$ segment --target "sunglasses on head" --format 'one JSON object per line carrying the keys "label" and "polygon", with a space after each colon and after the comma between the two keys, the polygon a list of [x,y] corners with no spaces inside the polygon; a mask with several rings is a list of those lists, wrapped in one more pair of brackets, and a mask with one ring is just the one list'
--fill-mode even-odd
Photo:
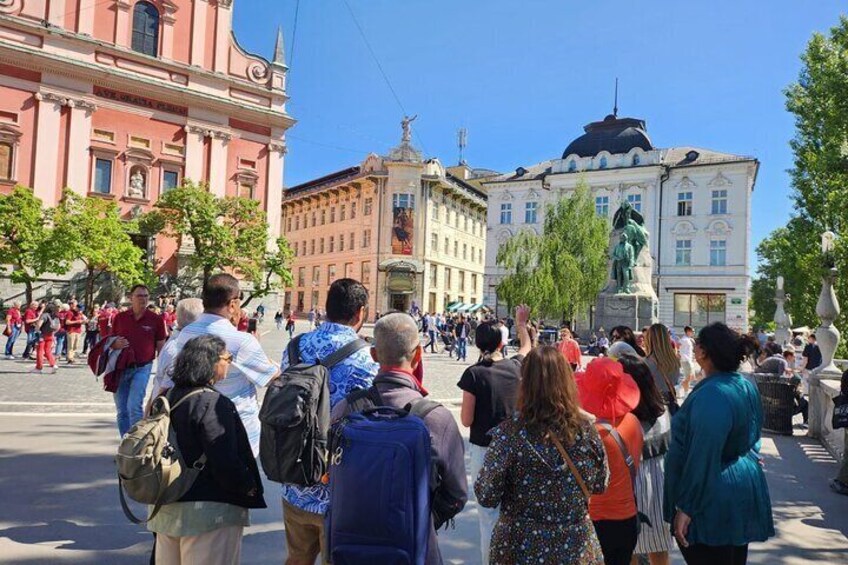
{"label": "sunglasses on head", "polygon": [[219,355],[219,359],[226,362],[230,363],[233,359],[233,355],[231,353],[227,352],[227,353]]}

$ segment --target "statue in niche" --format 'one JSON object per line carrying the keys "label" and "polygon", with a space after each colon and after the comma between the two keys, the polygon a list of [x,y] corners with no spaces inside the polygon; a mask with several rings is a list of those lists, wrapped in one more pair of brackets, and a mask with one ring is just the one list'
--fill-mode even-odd
{"label": "statue in niche", "polygon": [[139,168],[135,169],[130,178],[129,187],[127,193],[128,197],[143,199],[145,196],[146,185],[145,184],[145,178]]}

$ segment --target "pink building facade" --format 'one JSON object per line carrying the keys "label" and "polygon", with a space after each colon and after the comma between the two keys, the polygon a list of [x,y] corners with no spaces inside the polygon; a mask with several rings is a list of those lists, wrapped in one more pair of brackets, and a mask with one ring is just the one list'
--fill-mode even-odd
{"label": "pink building facade", "polygon": [[[127,216],[149,209],[163,192],[187,179],[208,183],[210,191],[219,196],[242,196],[258,200],[267,214],[272,238],[279,236],[286,130],[295,122],[286,113],[286,73],[282,37],[278,36],[273,61],[245,52],[232,34],[233,0],[0,0],[0,193],[9,193],[15,185],[29,186],[48,207],[57,204],[64,186],[83,195],[115,200]],[[178,243],[160,236],[150,246],[159,261],[159,271],[175,272]]]}

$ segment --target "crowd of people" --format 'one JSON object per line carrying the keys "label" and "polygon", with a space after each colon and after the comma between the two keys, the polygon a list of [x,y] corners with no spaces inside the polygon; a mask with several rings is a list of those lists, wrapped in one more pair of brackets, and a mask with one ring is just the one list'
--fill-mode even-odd
{"label": "crowd of people", "polygon": [[[431,435],[434,473],[431,496],[434,517],[423,547],[427,563],[442,563],[435,529],[462,511],[472,490],[479,504],[480,562],[497,564],[550,563],[627,564],[641,556],[653,565],[668,564],[675,543],[688,564],[747,563],[748,544],[774,536],[771,504],[759,449],[763,415],[758,389],[739,372],[743,362],[764,372],[787,373],[793,360],[780,349],[717,323],[675,338],[665,326],[657,323],[637,333],[626,327],[613,328],[603,354],[586,363],[570,330],[563,328],[555,345],[541,344],[528,307],[519,305],[511,322],[518,340],[513,348],[506,319],[469,320],[465,317],[394,312],[380,315],[368,347],[359,348],[328,368],[329,410],[337,423],[355,411],[354,395],[366,389],[394,410],[404,410],[427,395],[422,359],[440,335],[449,332],[451,352],[464,361],[472,339],[480,357],[465,369],[457,385],[463,394],[459,422],[470,431],[468,469],[462,436],[451,411],[440,405],[421,418]],[[27,347],[50,359],[59,350],[59,332],[65,332],[69,363],[83,333],[86,348],[96,341],[106,357],[115,356],[121,372],[114,389],[119,434],[123,436],[150,411],[153,398],[167,394],[172,403],[198,389],[172,417],[173,430],[187,465],[203,464],[197,480],[180,500],[164,505],[147,526],[156,536],[155,563],[238,563],[249,510],[267,506],[257,459],[261,432],[257,391],[287,372],[295,354],[298,366],[318,363],[356,341],[367,318],[368,290],[354,279],[339,279],[330,286],[323,315],[315,311],[309,327],[284,353],[278,366],[263,352],[255,331],[238,331],[245,317],[239,280],[225,273],[210,277],[200,298],[183,299],[160,314],[150,307],[150,289],[138,284],[129,291],[130,307],[117,309],[108,304],[85,315],[77,305],[33,304],[22,314],[7,314],[7,324],[38,335]],[[331,505],[330,486],[322,481],[309,485],[283,483],[280,490],[289,565],[330,562],[334,549],[325,529]],[[277,312],[274,322],[294,335],[294,317]],[[143,404],[153,362],[159,358],[151,399]],[[815,347],[808,347],[801,358],[807,367],[815,363]]]}

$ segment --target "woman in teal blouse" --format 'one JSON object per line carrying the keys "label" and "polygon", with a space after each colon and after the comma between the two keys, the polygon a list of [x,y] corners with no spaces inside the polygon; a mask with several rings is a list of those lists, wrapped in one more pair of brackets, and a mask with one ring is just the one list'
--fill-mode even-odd
{"label": "woman in teal blouse", "polygon": [[758,454],[762,417],[761,401],[757,389],[737,372],[742,359],[752,351],[755,344],[720,322],[702,328],[696,341],[695,357],[706,377],[696,385],[673,420],[671,445],[666,456],[665,467],[664,517],[669,524],[688,565],[713,564],[743,565],[747,562],[748,542],[763,541],[775,534],[769,492]]}

